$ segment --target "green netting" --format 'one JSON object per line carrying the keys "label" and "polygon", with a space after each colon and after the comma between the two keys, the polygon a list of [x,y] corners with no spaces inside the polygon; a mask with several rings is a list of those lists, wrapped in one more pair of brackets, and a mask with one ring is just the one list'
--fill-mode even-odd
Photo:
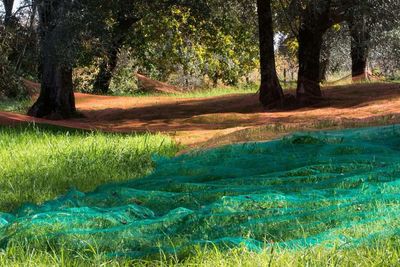
{"label": "green netting", "polygon": [[121,184],[103,186],[90,193],[73,191],[65,196],[40,206],[26,205],[13,214],[0,214],[0,239],[4,247],[11,241],[20,240],[64,246],[77,250],[95,246],[100,252],[137,257],[158,253],[160,249],[167,253],[183,251],[194,246],[213,243],[219,246],[245,245],[251,249],[259,249],[272,243],[283,247],[294,248],[316,245],[340,245],[344,247],[373,242],[375,239],[397,237],[400,227],[400,126],[385,127],[342,131],[338,132],[299,133],[273,142],[233,145],[211,150],[193,153],[170,159],[158,159],[154,173],[147,177]]}

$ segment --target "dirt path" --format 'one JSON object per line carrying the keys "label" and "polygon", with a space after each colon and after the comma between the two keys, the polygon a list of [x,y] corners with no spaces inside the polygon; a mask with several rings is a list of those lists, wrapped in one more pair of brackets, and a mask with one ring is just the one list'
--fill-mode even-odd
{"label": "dirt path", "polygon": [[239,95],[232,95],[208,98],[190,98],[186,99],[167,97],[120,97],[98,96],[76,93],[77,109],[84,114],[85,118],[59,121],[52,121],[41,119],[36,119],[20,114],[0,112],[0,124],[6,125],[27,122],[45,123],[55,125],[75,128],[92,129],[114,132],[161,132],[170,134],[183,144],[192,145],[236,142],[272,138],[295,129],[330,128],[345,121],[350,126],[359,123],[370,125],[400,122],[400,84],[361,84],[349,86],[326,88],[324,92],[326,100],[318,106],[294,110],[277,110],[270,112],[265,112],[258,102],[257,96],[253,94]]}

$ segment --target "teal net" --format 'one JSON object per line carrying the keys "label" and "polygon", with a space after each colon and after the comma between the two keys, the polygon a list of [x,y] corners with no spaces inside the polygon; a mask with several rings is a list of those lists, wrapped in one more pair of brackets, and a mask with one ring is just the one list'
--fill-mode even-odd
{"label": "teal net", "polygon": [[298,133],[273,142],[240,144],[187,154],[171,159],[157,159],[155,171],[149,176],[121,184],[105,185],[90,193],[73,191],[58,199],[39,205],[25,205],[13,214],[0,214],[0,242],[3,247],[13,241],[24,240],[38,244],[42,243],[63,246],[78,250],[93,246],[99,251],[113,255],[126,255],[132,257],[141,257],[157,254],[161,250],[166,253],[182,253],[196,246],[211,244],[222,247],[246,246],[250,249],[261,249],[272,244],[286,248],[295,249],[316,245],[349,247],[373,242],[380,239],[398,237],[400,227],[400,126],[385,127],[328,132]]}

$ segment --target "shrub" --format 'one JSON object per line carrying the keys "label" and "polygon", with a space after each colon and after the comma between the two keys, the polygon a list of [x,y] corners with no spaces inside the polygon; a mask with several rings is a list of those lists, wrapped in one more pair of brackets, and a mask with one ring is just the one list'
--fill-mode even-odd
{"label": "shrub", "polygon": [[26,91],[23,86],[21,80],[15,72],[13,67],[9,59],[10,54],[12,51],[11,46],[11,42],[12,34],[3,29],[0,28],[0,89],[0,99],[9,98],[18,98],[26,96]]}

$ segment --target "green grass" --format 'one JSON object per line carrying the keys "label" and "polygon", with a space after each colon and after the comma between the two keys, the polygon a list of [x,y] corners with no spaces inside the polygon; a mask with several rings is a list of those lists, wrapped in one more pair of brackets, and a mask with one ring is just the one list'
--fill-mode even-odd
{"label": "green grass", "polygon": [[111,182],[116,182],[134,178],[147,174],[153,167],[152,156],[156,154],[162,156],[172,156],[179,150],[179,146],[174,143],[171,138],[161,135],[129,135],[107,134],[92,132],[74,131],[51,127],[28,126],[15,128],[0,127],[0,211],[9,211],[26,202],[40,203],[58,196],[73,188],[83,191],[90,191],[103,184]]}
{"label": "green grass", "polygon": [[226,95],[235,94],[243,94],[256,93],[259,89],[257,84],[250,84],[246,85],[219,87],[204,88],[181,92],[180,93],[170,94],[152,93],[137,91],[131,93],[115,94],[112,95],[116,96],[139,97],[145,97],[160,96],[178,98],[201,98],[222,96]]}
{"label": "green grass", "polygon": [[[224,87],[219,87],[202,89],[191,91],[185,92],[181,94],[172,94],[168,96],[180,98],[196,98],[213,97],[234,94],[246,94],[257,93],[259,89],[259,84],[243,84],[238,86]],[[283,90],[287,90],[291,89],[296,88],[296,82],[286,82],[281,81],[281,85]]]}
{"label": "green grass", "polygon": [[212,88],[200,89],[186,92],[179,94],[172,94],[168,96],[170,96],[180,98],[198,98],[213,97],[234,94],[243,94],[256,93],[258,90],[258,85],[252,84],[248,85],[245,85],[237,87],[220,87]]}
{"label": "green grass", "polygon": [[222,251],[215,248],[202,249],[198,249],[190,256],[184,259],[179,259],[175,256],[168,257],[161,253],[158,259],[146,260],[138,260],[119,258],[108,258],[104,255],[98,254],[95,249],[83,251],[79,254],[73,254],[67,250],[55,251],[50,248],[46,251],[41,251],[16,245],[9,246],[6,250],[0,253],[0,266],[199,266],[214,267],[237,266],[272,266],[276,267],[287,266],[361,266],[369,267],[372,266],[400,266],[400,241],[395,239],[389,239],[383,240],[370,246],[347,249],[342,249],[338,247],[330,248],[316,246],[308,249],[294,250],[290,250],[266,249],[260,252],[251,252],[244,248],[239,248],[228,251]]}

